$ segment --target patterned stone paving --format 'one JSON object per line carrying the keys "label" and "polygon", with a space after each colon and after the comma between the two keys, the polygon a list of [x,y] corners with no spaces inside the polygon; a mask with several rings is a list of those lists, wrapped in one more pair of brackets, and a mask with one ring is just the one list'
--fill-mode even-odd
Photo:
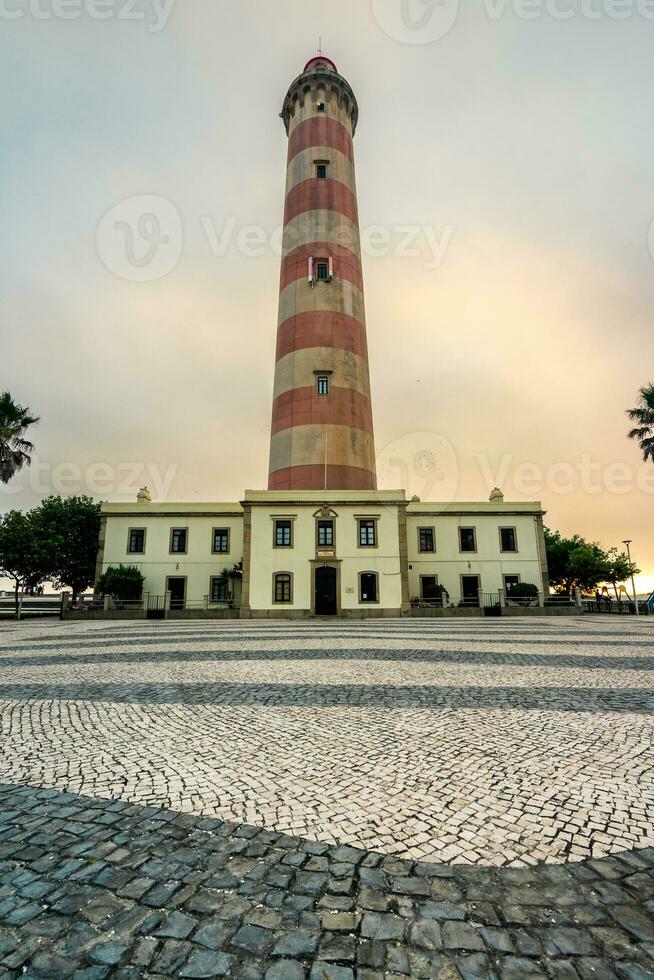
{"label": "patterned stone paving", "polygon": [[0,715],[3,747],[0,778],[7,781],[224,818],[333,844],[347,844],[414,859],[515,866],[596,857],[654,844],[654,803],[652,735],[654,632],[650,624],[601,619],[482,622],[422,621],[328,625],[178,623],[5,625],[0,635]]}
{"label": "patterned stone paving", "polygon": [[370,980],[393,976],[468,978],[653,978],[654,970],[653,623],[605,618],[484,622],[421,621],[328,625],[174,623],[0,624],[0,977],[215,976]]}

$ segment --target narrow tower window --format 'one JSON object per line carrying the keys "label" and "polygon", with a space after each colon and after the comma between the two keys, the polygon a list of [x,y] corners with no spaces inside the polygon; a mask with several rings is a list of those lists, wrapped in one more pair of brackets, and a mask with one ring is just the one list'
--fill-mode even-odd
{"label": "narrow tower window", "polygon": [[316,165],[316,175],[317,179],[323,180],[327,178],[327,164],[321,163]]}
{"label": "narrow tower window", "polygon": [[317,103],[316,108],[317,112],[325,112],[325,104],[324,102],[321,102]]}
{"label": "narrow tower window", "polygon": [[317,394],[320,396],[327,396],[329,393],[329,377],[326,375],[319,375],[317,378]]}
{"label": "narrow tower window", "polygon": [[326,282],[329,278],[329,267],[327,262],[323,261],[318,261],[316,264],[316,277],[318,281]]}

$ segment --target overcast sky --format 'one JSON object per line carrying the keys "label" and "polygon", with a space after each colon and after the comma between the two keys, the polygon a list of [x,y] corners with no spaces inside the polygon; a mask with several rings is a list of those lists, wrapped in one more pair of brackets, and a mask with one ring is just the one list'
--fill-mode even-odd
{"label": "overcast sky", "polygon": [[244,489],[266,486],[279,273],[278,232],[283,213],[286,137],[278,115],[287,87],[316,49],[318,37],[358,95],[361,118],[355,142],[380,487],[402,487],[427,499],[483,500],[497,483],[509,499],[543,499],[549,526],[613,545],[632,537],[635,557],[654,583],[654,467],[642,464],[637,445],[628,441],[625,410],[654,375],[654,179],[654,4],[641,0],[481,0],[458,7],[454,0],[272,0],[0,0],[1,157],[0,385],[40,415],[35,466],[2,492],[1,509],[34,505],[47,492],[91,492],[101,499],[129,499],[146,483],[158,499],[201,501],[241,499]]}

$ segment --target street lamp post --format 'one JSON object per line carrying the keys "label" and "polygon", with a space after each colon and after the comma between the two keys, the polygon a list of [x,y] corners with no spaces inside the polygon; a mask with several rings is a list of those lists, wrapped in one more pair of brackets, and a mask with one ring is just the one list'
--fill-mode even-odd
{"label": "street lamp post", "polygon": [[631,559],[630,546],[632,542],[630,538],[629,540],[623,541],[627,549],[628,560],[630,565],[631,573],[632,586],[634,595],[635,607],[635,613],[638,617],[639,613],[639,606],[635,583],[635,578],[633,570],[633,565]]}

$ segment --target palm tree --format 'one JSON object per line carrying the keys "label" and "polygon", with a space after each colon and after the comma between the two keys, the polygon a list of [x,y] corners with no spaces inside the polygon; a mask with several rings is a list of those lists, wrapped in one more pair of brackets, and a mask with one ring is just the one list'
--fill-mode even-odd
{"label": "palm tree", "polygon": [[35,447],[24,436],[28,427],[38,422],[39,418],[31,415],[29,408],[24,408],[14,402],[9,392],[0,392],[0,482],[7,484],[23,466],[30,464],[30,454]]}
{"label": "palm tree", "polygon": [[654,383],[640,389],[640,402],[638,407],[627,411],[628,418],[637,423],[637,427],[629,431],[629,438],[638,439],[644,460],[654,462]]}

